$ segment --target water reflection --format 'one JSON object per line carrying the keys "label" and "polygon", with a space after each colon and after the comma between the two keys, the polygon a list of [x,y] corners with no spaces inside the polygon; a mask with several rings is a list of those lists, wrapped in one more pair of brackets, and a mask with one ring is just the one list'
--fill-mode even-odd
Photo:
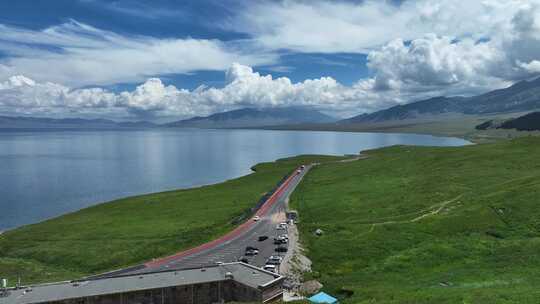
{"label": "water reflection", "polygon": [[397,144],[452,146],[468,144],[464,140],[453,138],[441,138],[423,135],[395,134],[248,130],[153,130],[149,131],[54,131],[17,132],[9,131],[0,132],[0,230],[34,222],[101,202],[126,196],[213,183],[248,174],[251,166],[257,163],[300,154],[326,154],[339,155],[357,153],[362,150]]}

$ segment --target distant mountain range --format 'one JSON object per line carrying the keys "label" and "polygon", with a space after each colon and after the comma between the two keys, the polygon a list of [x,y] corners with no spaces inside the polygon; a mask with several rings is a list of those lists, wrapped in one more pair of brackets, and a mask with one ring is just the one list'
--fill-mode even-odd
{"label": "distant mountain range", "polygon": [[325,123],[337,121],[336,119],[314,110],[297,107],[290,107],[286,108],[273,108],[259,109],[247,108],[214,114],[204,117],[196,117],[164,124],[155,124],[147,121],[127,122],[117,122],[106,119],[90,119],[72,118],[56,119],[52,118],[18,117],[0,116],[0,128],[9,128],[14,129],[18,128],[49,129],[57,128],[70,129],[143,129],[164,127],[171,128],[175,127],[180,128],[234,128],[271,126],[289,124],[316,123]]}
{"label": "distant mountain range", "polygon": [[504,120],[490,120],[476,126],[476,129],[480,130],[495,129],[515,129],[519,131],[536,131],[540,130],[540,112],[532,112],[525,115],[516,118]]}
{"label": "distant mountain range", "polygon": [[525,112],[540,110],[540,78],[530,81],[521,81],[509,87],[470,97],[437,97],[419,101],[404,105],[399,105],[383,110],[368,114],[362,114],[351,118],[338,121],[334,118],[312,109],[301,107],[269,108],[246,108],[219,113],[203,117],[198,117],[162,124],[156,124],[144,121],[132,122],[117,122],[105,119],[90,119],[70,118],[62,119],[0,116],[0,128],[99,128],[108,129],[129,128],[142,129],[163,127],[170,128],[249,128],[283,126],[291,126],[291,128],[301,125],[317,124],[323,126],[329,123],[337,123],[337,125],[359,125],[384,122],[404,122],[416,120],[435,120],[443,116],[462,115],[474,115]]}
{"label": "distant mountain range", "polygon": [[165,124],[166,127],[182,127],[205,128],[234,128],[257,127],[311,123],[327,123],[336,121],[336,119],[315,110],[299,107],[288,107],[286,108],[267,108],[263,109],[247,108],[214,114],[204,117],[196,117]]}
{"label": "distant mountain range", "polygon": [[437,97],[408,104],[395,106],[387,109],[368,114],[363,114],[338,122],[343,124],[352,123],[367,123],[431,118],[445,114],[489,114],[531,111],[540,109],[540,78],[532,81],[525,81],[519,82],[507,88],[493,91],[480,95],[469,97]]}
{"label": "distant mountain range", "polygon": [[112,129],[129,128],[142,129],[159,127],[159,125],[149,122],[144,121],[130,122],[117,122],[106,119],[93,119],[71,118],[56,119],[52,118],[20,117],[0,116],[0,128],[24,128],[47,129],[54,128],[77,129]]}

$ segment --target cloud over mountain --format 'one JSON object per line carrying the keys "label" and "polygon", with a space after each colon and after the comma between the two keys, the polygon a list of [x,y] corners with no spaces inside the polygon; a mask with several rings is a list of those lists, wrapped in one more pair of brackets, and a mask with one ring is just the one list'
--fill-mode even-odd
{"label": "cloud over mountain", "polygon": [[540,41],[540,10],[538,5],[531,4],[516,11],[514,15],[501,22],[498,27],[505,30],[498,33],[494,33],[487,39],[476,39],[469,37],[458,38],[453,36],[438,36],[434,34],[428,34],[422,37],[407,42],[400,39],[393,40],[379,49],[371,51],[368,56],[368,67],[374,71],[375,89],[391,89],[421,91],[440,91],[446,94],[468,94],[508,85],[513,81],[525,79],[539,75]]}
{"label": "cloud over mountain", "polygon": [[[368,1],[358,2],[332,1],[294,1],[248,2],[232,18],[216,22],[221,28],[245,34],[246,38],[229,40],[184,38],[160,38],[116,33],[73,21],[39,30],[0,25],[0,90],[0,112],[5,113],[33,114],[92,113],[97,115],[169,117],[180,118],[245,107],[307,106],[336,115],[351,115],[439,95],[470,95],[507,86],[516,81],[540,76],[540,0],[495,0],[460,2],[445,0],[409,0],[397,5],[387,1]],[[261,65],[280,64],[281,57],[289,53],[348,53],[366,53],[367,76],[350,85],[343,85],[330,76],[292,81],[293,77],[276,77],[255,72]],[[161,80],[169,74],[192,73],[204,70],[225,71],[224,87],[200,87],[188,90],[179,85],[167,85]],[[114,92],[104,88],[107,84],[140,83],[133,91]],[[274,65],[276,74],[285,67],[279,69]]]}
{"label": "cloud over mountain", "polygon": [[254,107],[306,106],[328,110],[349,106],[353,108],[361,106],[357,101],[366,96],[360,88],[345,87],[329,77],[294,83],[286,77],[274,78],[270,75],[263,76],[253,71],[251,67],[234,63],[226,72],[227,84],[222,88],[214,88],[200,87],[191,91],[164,84],[159,78],[151,78],[131,91],[116,93],[100,88],[73,89],[59,84],[48,82],[41,83],[22,76],[14,76],[0,84],[0,105],[0,111],[23,114],[56,113],[63,111],[75,111],[108,114],[146,116],[165,116],[186,117],[196,115],[204,115],[219,111],[249,106]]}

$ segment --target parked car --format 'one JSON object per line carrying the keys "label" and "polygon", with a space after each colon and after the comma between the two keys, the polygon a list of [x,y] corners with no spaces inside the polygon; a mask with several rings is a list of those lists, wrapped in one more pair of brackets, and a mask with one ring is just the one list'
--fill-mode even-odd
{"label": "parked car", "polygon": [[267,240],[269,237],[265,235],[261,236],[258,237],[258,241],[261,241],[259,242]]}
{"label": "parked car", "polygon": [[252,250],[246,250],[245,253],[246,256],[253,256],[258,254],[258,251]]}
{"label": "parked car", "polygon": [[278,256],[270,256],[266,262],[266,264],[271,265],[280,265],[282,261],[282,257]]}
{"label": "parked car", "polygon": [[281,239],[274,238],[274,242],[272,242],[276,245],[278,245],[285,244],[283,240]]}
{"label": "parked car", "polygon": [[245,250],[245,254],[246,256],[250,256],[257,255],[259,253],[259,249],[255,247],[249,246],[247,246]]}
{"label": "parked car", "polygon": [[287,252],[288,250],[289,249],[285,246],[279,246],[275,248],[275,251],[278,252]]}
{"label": "parked car", "polygon": [[244,262],[243,263],[249,264],[249,261],[247,257],[241,257],[237,260],[240,262]]}
{"label": "parked car", "polygon": [[288,241],[288,235],[286,234],[283,234],[279,235],[275,238],[274,239],[280,240],[284,240],[285,242]]}
{"label": "parked car", "polygon": [[257,222],[258,220],[259,222],[260,218],[259,216],[255,216],[254,218],[253,216],[253,221]]}
{"label": "parked car", "polygon": [[283,257],[278,255],[273,255],[268,258],[271,260],[277,260],[282,261],[283,259]]}
{"label": "parked car", "polygon": [[288,239],[284,238],[281,238],[277,237],[279,238],[274,238],[274,244],[278,245],[282,244],[286,244],[288,243]]}
{"label": "parked car", "polygon": [[275,265],[270,265],[268,264],[264,266],[263,269],[268,271],[275,272],[276,272],[277,269]]}
{"label": "parked car", "polygon": [[287,228],[287,224],[285,223],[281,223],[277,225],[276,228],[278,230],[286,230]]}
{"label": "parked car", "polygon": [[305,169],[305,165],[301,165],[301,167],[300,167],[302,170]]}

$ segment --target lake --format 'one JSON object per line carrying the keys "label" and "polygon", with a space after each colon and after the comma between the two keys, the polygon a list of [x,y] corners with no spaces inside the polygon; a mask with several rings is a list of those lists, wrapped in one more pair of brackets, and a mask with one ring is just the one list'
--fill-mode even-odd
{"label": "lake", "polygon": [[250,167],[258,163],[301,154],[329,154],[334,155],[355,154],[362,150],[398,144],[440,146],[458,146],[468,144],[464,139],[435,137],[427,135],[293,131],[239,130],[213,130],[181,129],[176,130],[108,131],[20,131],[0,130],[0,231],[35,222],[93,205],[97,203],[128,196],[215,183],[250,173]]}

